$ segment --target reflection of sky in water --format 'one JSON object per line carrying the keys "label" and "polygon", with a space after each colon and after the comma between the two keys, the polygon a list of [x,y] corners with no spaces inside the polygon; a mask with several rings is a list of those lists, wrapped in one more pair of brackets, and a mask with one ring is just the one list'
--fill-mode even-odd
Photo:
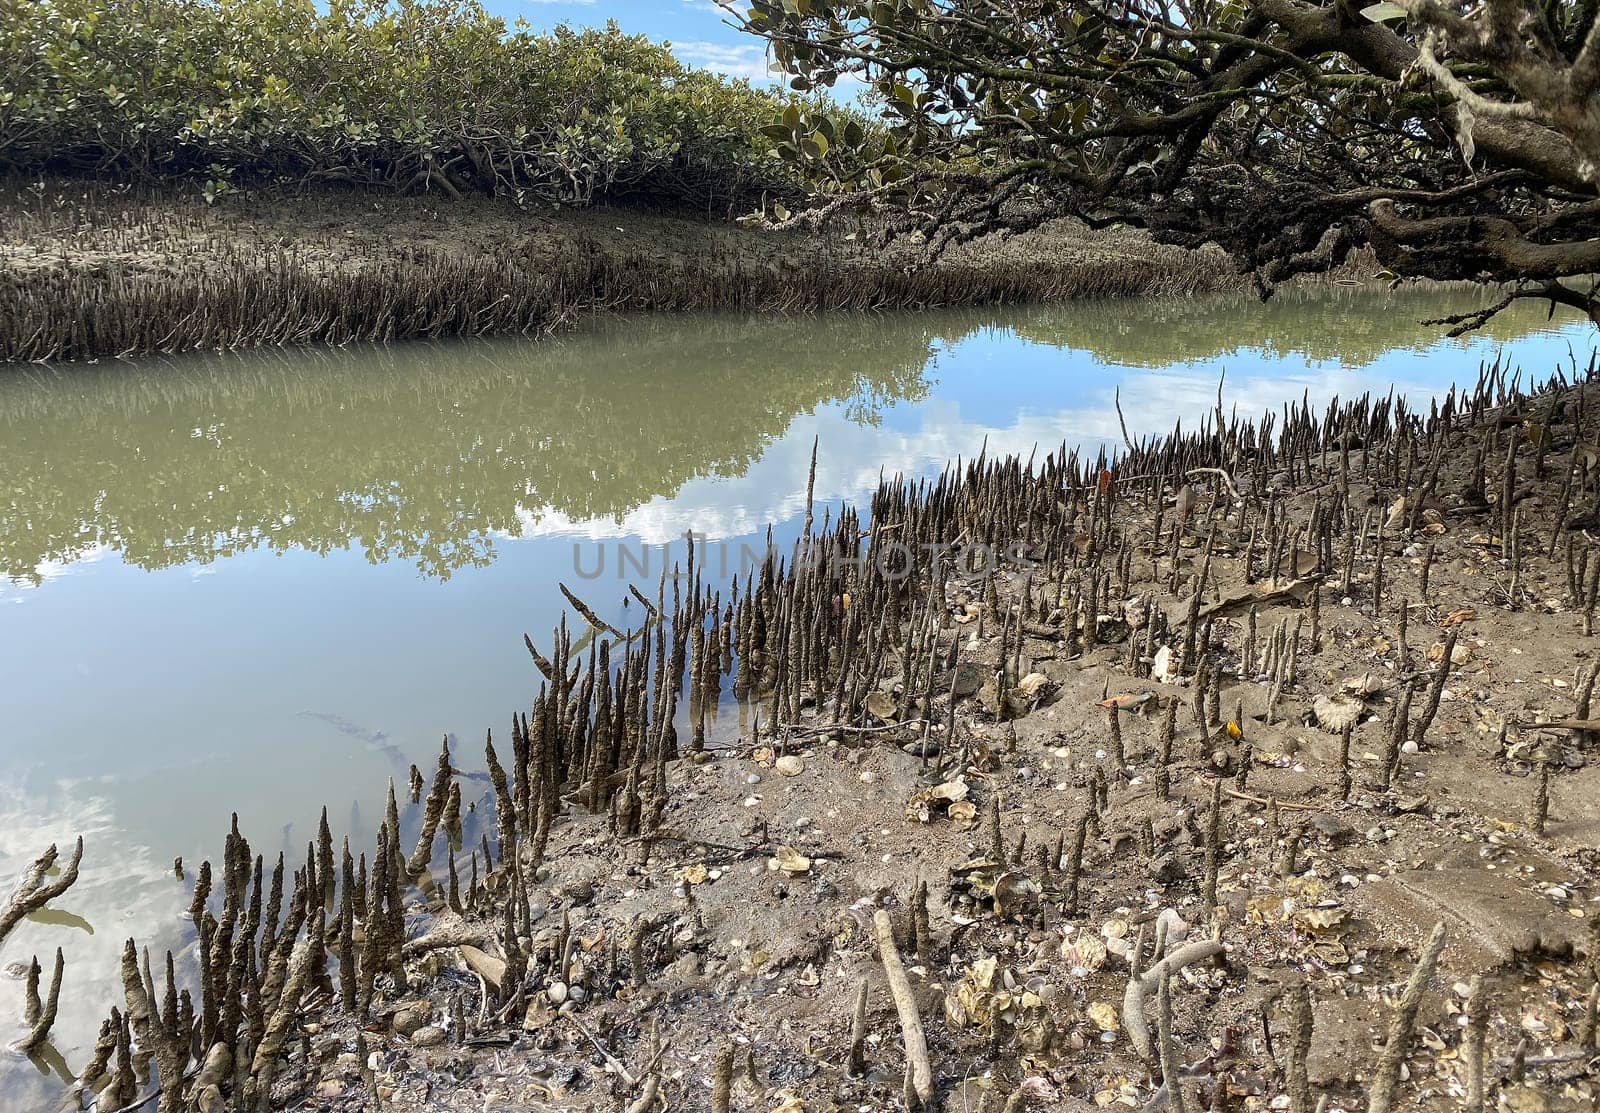
{"label": "reflection of sky in water", "polygon": [[880,474],[926,474],[959,457],[970,457],[986,444],[992,454],[1051,452],[1064,441],[1070,447],[1116,449],[1122,444],[1113,398],[1119,388],[1124,415],[1134,437],[1168,432],[1180,422],[1192,430],[1214,411],[1219,375],[1225,373],[1224,412],[1252,419],[1306,396],[1319,411],[1331,398],[1395,392],[1422,406],[1454,384],[1472,384],[1480,364],[1501,355],[1540,374],[1552,371],[1585,341],[1585,326],[1528,334],[1509,346],[1490,337],[1440,338],[1418,350],[1395,349],[1372,361],[1350,366],[1328,359],[1309,362],[1292,350],[1275,352],[1244,348],[1217,360],[1179,361],[1158,369],[1128,367],[1090,352],[1024,340],[1002,328],[985,328],[952,343],[940,342],[925,372],[933,385],[928,399],[884,405],[873,424],[850,420],[850,403],[828,403],[800,420],[743,475],[694,478],[670,496],[659,496],[619,519],[575,521],[563,515],[523,508],[519,515],[524,537],[554,534],[595,540],[634,538],[657,544],[692,530],[713,540],[748,536],[803,512],[812,436],[819,438],[816,496],[821,503],[855,499],[874,491]]}
{"label": "reflection of sky in water", "polygon": [[[186,894],[169,870],[177,854],[193,867],[219,851],[232,809],[257,852],[301,854],[325,801],[337,836],[349,829],[358,848],[370,842],[387,775],[402,781],[407,761],[426,767],[446,731],[462,738],[466,762],[476,761],[484,731],[528,703],[537,679],[519,639],[548,632],[560,617],[553,582],[564,579],[601,612],[624,622],[613,541],[661,544],[691,530],[736,543],[801,514],[812,438],[819,439],[817,498],[826,505],[869,494],[881,474],[927,474],[986,445],[995,454],[1120,445],[1112,392],[1118,389],[1134,436],[1195,427],[1213,410],[1218,372],[1226,370],[1225,406],[1251,418],[1308,393],[1314,403],[1395,387],[1419,402],[1474,374],[1501,347],[1513,362],[1541,374],[1591,345],[1584,329],[1529,331],[1513,338],[1428,339],[1368,360],[1306,359],[1281,335],[1271,351],[1232,347],[1223,356],[1184,360],[1186,320],[1145,322],[1171,356],[1118,362],[1118,354],[1023,339],[1004,327],[962,327],[928,341],[923,396],[872,400],[826,391],[777,415],[776,432],[687,471],[674,489],[641,497],[595,519],[578,519],[524,497],[506,524],[463,539],[493,555],[440,581],[404,558],[370,562],[359,545],[321,553],[248,547],[210,563],[138,568],[88,523],[78,559],[41,562],[36,586],[0,582],[0,715],[6,726],[0,787],[0,869],[12,876],[52,838],[65,849],[79,831],[88,841],[83,879],[58,905],[94,926],[94,935],[66,923],[26,924],[6,946],[0,964],[69,951],[59,1042],[77,1069],[112,996],[119,944],[128,936],[176,948],[187,944]],[[896,320],[828,324],[844,358],[875,359],[872,338]],[[0,979],[0,1038],[12,1039],[21,1013],[21,982]],[[744,325],[724,358],[762,359],[761,326]],[[591,444],[589,474],[603,477],[619,446],[615,428]],[[337,488],[341,445],[308,444]],[[608,542],[607,575],[586,583],[573,564],[593,570],[595,540]],[[34,1068],[0,1067],[0,1087],[11,1088]],[[548,351],[581,357],[587,342],[578,337]],[[1075,309],[1047,310],[1043,323],[1072,322]],[[296,526],[242,522],[242,530]]]}

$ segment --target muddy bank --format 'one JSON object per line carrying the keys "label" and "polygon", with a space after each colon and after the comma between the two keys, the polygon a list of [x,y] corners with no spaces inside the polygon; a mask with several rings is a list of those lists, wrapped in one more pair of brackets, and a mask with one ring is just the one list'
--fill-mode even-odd
{"label": "muddy bank", "polygon": [[933,268],[914,268],[911,246],[881,251],[855,238],[766,233],[725,223],[602,208],[520,208],[508,201],[468,197],[455,203],[333,189],[286,196],[251,194],[221,199],[213,207],[190,195],[141,195],[97,185],[65,184],[36,189],[11,185],[0,198],[0,361],[73,360],[185,350],[547,332],[590,313],[703,309],[791,312],[920,308],[1103,296],[1184,294],[1242,286],[1223,256],[1160,247],[1131,232],[1094,233],[1066,221],[1003,243],[989,238],[958,249]]}
{"label": "muddy bank", "polygon": [[[1600,394],[1574,369],[1527,398],[1498,370],[1422,415],[1378,398],[1244,425],[1217,413],[1200,432],[1140,443],[1121,459],[980,460],[928,487],[887,482],[862,514],[816,512],[822,559],[777,554],[747,580],[639,585],[636,632],[603,628],[572,595],[573,624],[527,645],[540,694],[489,747],[460,746],[399,789],[374,845],[361,831],[342,852],[331,830],[275,874],[237,832],[195,889],[196,944],[171,967],[129,949],[122,1002],[84,1079],[108,1109],[148,1096],[170,1108],[529,1109],[1158,1108],[1591,1108],[1595,1095],[1596,836],[1600,829],[1591,711],[1600,557],[1589,539],[1599,513]],[[902,564],[952,544],[967,559]]]}

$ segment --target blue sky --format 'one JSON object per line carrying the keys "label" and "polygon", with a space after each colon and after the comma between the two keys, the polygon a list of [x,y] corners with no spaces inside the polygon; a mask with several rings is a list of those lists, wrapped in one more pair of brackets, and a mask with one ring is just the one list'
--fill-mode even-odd
{"label": "blue sky", "polygon": [[578,26],[600,26],[613,19],[625,31],[671,42],[675,53],[688,64],[758,81],[767,81],[766,59],[760,40],[729,27],[728,16],[711,0],[482,0],[488,10],[509,20],[521,16],[536,29],[546,29],[563,22]]}

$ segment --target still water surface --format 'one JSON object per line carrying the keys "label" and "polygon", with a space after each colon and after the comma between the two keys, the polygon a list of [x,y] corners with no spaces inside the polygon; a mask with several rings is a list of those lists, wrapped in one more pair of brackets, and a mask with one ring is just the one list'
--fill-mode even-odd
{"label": "still water surface", "polygon": [[[189,944],[188,891],[170,867],[218,853],[232,810],[256,852],[303,855],[322,804],[358,849],[372,839],[386,778],[429,763],[446,732],[464,740],[463,765],[477,757],[484,732],[528,704],[538,677],[519,641],[553,628],[564,580],[608,618],[624,619],[618,550],[652,561],[687,529],[727,545],[729,571],[770,525],[789,536],[803,511],[808,456],[817,437],[819,505],[867,496],[883,473],[931,474],[959,456],[1121,443],[1111,398],[1118,387],[1134,435],[1199,424],[1226,371],[1225,403],[1252,417],[1308,393],[1313,401],[1395,388],[1422,401],[1498,354],[1538,375],[1590,354],[1593,333],[1524,304],[1463,341],[1417,322],[1475,304],[1457,293],[1345,291],[1256,302],[1230,298],[808,320],[684,317],[608,322],[563,339],[175,359],[50,371],[0,370],[0,878],[13,878],[47,842],[87,838],[83,877],[50,914],[13,934],[0,965],[66,948],[68,973],[55,1047],[78,1070],[113,994],[117,956],[125,937],[176,950]],[[41,1094],[53,1062],[0,1058],[0,1094]],[[22,983],[0,975],[0,1041],[19,1035]]]}

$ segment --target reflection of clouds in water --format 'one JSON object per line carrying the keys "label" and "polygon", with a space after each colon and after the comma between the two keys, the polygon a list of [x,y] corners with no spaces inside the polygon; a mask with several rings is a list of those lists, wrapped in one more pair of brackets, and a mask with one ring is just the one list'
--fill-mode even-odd
{"label": "reflection of clouds in water", "polygon": [[[55,948],[64,950],[65,968],[57,1018],[50,1041],[74,1072],[82,1069],[110,1005],[121,1001],[118,972],[123,943],[130,936],[151,949],[152,967],[169,947],[176,955],[191,933],[188,921],[179,917],[190,893],[145,845],[134,844],[92,782],[61,782],[46,786],[0,782],[0,874],[8,887],[52,841],[57,845],[63,863],[69,858],[76,836],[83,835],[85,847],[78,882],[48,906],[47,914],[22,922],[0,949],[0,965],[25,964],[37,954],[47,982]],[[0,1090],[15,1109],[37,1104],[53,1089],[33,1065],[19,1055],[0,1055]],[[24,1033],[24,981],[0,975],[0,1045],[8,1045]]]}
{"label": "reflection of clouds in water", "polygon": [[[712,541],[746,537],[802,514],[813,435],[819,439],[816,498],[819,507],[860,499],[875,490],[880,476],[926,476],[985,443],[991,455],[1050,453],[1064,443],[1091,456],[1102,447],[1115,450],[1123,444],[1113,397],[1119,387],[1130,430],[1136,437],[1164,434],[1180,423],[1191,431],[1215,411],[1219,368],[1205,362],[1150,370],[1094,364],[1081,381],[1089,384],[1074,408],[1041,413],[1023,412],[1007,427],[963,419],[961,400],[938,392],[928,401],[900,406],[902,421],[863,425],[848,418],[849,403],[823,407],[812,421],[800,421],[743,474],[690,480],[672,498],[658,497],[617,519],[575,520],[558,512],[518,507],[521,537],[569,537],[581,541],[636,540],[649,546],[676,542],[690,529]],[[1358,368],[1258,358],[1250,372],[1228,375],[1223,394],[1224,412],[1253,420],[1304,398],[1319,412],[1331,399],[1394,392],[1417,406],[1476,375],[1476,355],[1467,357],[1454,345],[1431,350],[1399,373],[1389,362]]]}
{"label": "reflection of clouds in water", "polygon": [[20,603],[26,600],[28,593],[49,582],[69,576],[81,566],[97,563],[111,551],[111,547],[101,542],[96,542],[68,560],[48,559],[41,561],[35,565],[31,579],[13,579],[0,575],[0,603]]}

